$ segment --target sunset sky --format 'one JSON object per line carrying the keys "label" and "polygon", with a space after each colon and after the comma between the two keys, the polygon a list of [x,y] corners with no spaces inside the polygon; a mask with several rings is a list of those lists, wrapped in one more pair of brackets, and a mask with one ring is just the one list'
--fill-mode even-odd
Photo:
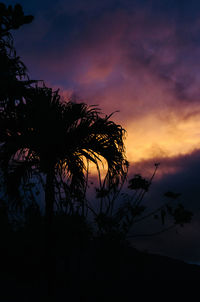
{"label": "sunset sky", "polygon": [[[155,187],[161,192],[169,190],[177,191],[182,193],[184,202],[195,211],[194,222],[183,230],[181,237],[166,237],[165,243],[160,239],[153,239],[160,252],[166,251],[170,241],[177,242],[176,249],[168,255],[200,263],[200,195],[199,185],[200,181],[199,171],[200,163],[200,2],[196,0],[100,0],[75,0],[71,1],[61,0],[20,0],[16,1],[3,1],[7,4],[21,3],[26,14],[34,14],[35,18],[32,24],[24,26],[14,34],[17,52],[22,58],[28,68],[31,78],[45,80],[46,84],[56,89],[60,88],[61,94],[67,97],[75,93],[79,99],[91,104],[97,104],[106,115],[119,110],[113,117],[114,121],[121,124],[127,131],[126,147],[127,151],[127,159],[131,162],[130,173],[145,172],[149,176],[154,163],[160,161],[161,165]],[[140,244],[145,248],[155,251],[152,243]]]}

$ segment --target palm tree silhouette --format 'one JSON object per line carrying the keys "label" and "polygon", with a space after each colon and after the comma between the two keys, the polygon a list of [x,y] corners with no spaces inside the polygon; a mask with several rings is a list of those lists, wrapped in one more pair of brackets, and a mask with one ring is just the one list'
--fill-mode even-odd
{"label": "palm tree silhouette", "polygon": [[70,182],[69,186],[71,194],[75,194],[80,200],[85,191],[85,173],[86,167],[84,159],[93,162],[97,167],[101,156],[105,159],[108,167],[106,179],[108,187],[116,177],[125,177],[127,164],[125,159],[124,148],[124,129],[110,120],[110,116],[101,117],[98,109],[83,103],[67,102],[62,102],[57,90],[53,92],[51,88],[37,86],[34,88],[30,88],[27,101],[23,106],[16,104],[14,109],[10,112],[0,114],[0,159],[1,167],[4,173],[5,181],[8,188],[8,193],[12,193],[12,197],[16,198],[17,194],[13,197],[13,192],[17,192],[17,189],[22,179],[29,179],[33,172],[42,173],[46,176],[45,195],[45,211],[47,231],[47,239],[49,250],[51,250],[52,241],[51,237],[52,231],[52,224],[55,200],[55,184],[58,175],[62,175],[62,180]]}
{"label": "palm tree silhouette", "polygon": [[[22,181],[28,181],[35,172],[46,176],[45,191],[45,209],[47,248],[49,252],[46,256],[49,267],[51,267],[52,255],[52,224],[55,201],[55,186],[60,178],[68,184],[70,196],[74,196],[82,202],[86,186],[85,172],[87,168],[84,160],[93,162],[97,167],[101,156],[107,161],[108,167],[106,182],[108,187],[116,177],[126,177],[126,162],[124,156],[124,130],[118,125],[109,120],[110,116],[101,117],[99,111],[94,107],[90,107],[83,103],[61,102],[58,92],[54,92],[49,88],[30,85],[38,81],[30,81],[27,74],[27,70],[24,64],[16,54],[10,29],[17,29],[24,24],[29,23],[33,20],[33,16],[25,16],[21,5],[7,6],[0,2],[0,62],[1,66],[0,75],[0,164],[8,194],[15,202],[20,200],[19,188]],[[50,287],[52,286],[53,272],[50,268]]]}
{"label": "palm tree silhouette", "polygon": [[[122,127],[109,120],[110,116],[101,117],[99,110],[92,106],[89,106],[83,103],[67,102],[62,102],[57,91],[53,92],[51,88],[43,87],[29,88],[28,102],[22,106],[16,103],[15,109],[5,114],[1,111],[0,119],[1,165],[6,175],[9,176],[9,171],[16,174],[16,179],[23,176],[23,172],[37,171],[46,174],[46,187],[48,187],[47,194],[49,194],[50,187],[54,188],[54,179],[56,175],[62,173],[63,178],[70,180],[70,186],[71,192],[82,193],[85,187],[85,176],[84,172],[86,169],[84,158],[92,162],[97,166],[101,156],[107,161],[108,169],[107,184],[112,181],[114,177],[120,176],[123,177],[125,172],[124,136],[125,131]],[[49,207],[49,201],[45,205]]]}

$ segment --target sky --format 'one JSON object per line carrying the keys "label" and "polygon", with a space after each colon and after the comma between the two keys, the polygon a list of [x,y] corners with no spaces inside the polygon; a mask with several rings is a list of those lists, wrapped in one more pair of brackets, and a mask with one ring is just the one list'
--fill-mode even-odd
{"label": "sky", "polygon": [[200,195],[199,188],[200,178],[199,174],[200,158],[200,2],[196,0],[83,0],[75,0],[71,1],[63,0],[22,0],[14,1],[10,0],[3,3],[12,4],[21,3],[26,14],[33,14],[35,18],[32,23],[23,27],[14,34],[16,48],[19,55],[28,68],[31,78],[44,80],[49,87],[60,88],[61,95],[68,97],[74,94],[80,99],[90,104],[98,105],[106,115],[118,110],[112,118],[115,122],[119,123],[127,130],[126,139],[126,146],[127,158],[130,163],[130,175],[142,172],[146,177],[150,177],[155,162],[161,163],[152,188],[152,195],[158,204],[164,192],[170,190],[182,193],[182,201],[190,209],[194,211],[193,223],[185,227],[177,233],[172,233],[149,239],[138,239],[137,243],[142,249],[157,252],[200,264]]}

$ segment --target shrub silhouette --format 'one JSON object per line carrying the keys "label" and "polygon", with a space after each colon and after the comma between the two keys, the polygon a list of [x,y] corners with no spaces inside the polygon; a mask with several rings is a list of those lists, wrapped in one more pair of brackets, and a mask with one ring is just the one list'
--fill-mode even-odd
{"label": "shrub silhouette", "polygon": [[[122,241],[132,237],[143,236],[152,236],[166,231],[177,226],[177,225],[182,226],[187,223],[190,223],[193,215],[192,212],[184,208],[179,199],[181,194],[167,191],[164,195],[167,200],[159,207],[146,213],[147,207],[144,202],[144,198],[150,189],[158,168],[160,164],[155,163],[155,168],[152,175],[149,180],[144,178],[139,174],[137,174],[128,181],[128,185],[125,192],[121,191],[125,185],[126,177],[123,180],[120,185],[116,187],[111,186],[109,190],[104,188],[105,187],[96,188],[96,198],[101,200],[102,205],[99,210],[90,204],[89,209],[92,213],[98,236],[108,237],[112,240],[120,240]],[[134,225],[145,220],[146,218],[160,219],[161,227],[157,232],[153,233],[134,234]],[[132,191],[130,195],[127,190]]]}

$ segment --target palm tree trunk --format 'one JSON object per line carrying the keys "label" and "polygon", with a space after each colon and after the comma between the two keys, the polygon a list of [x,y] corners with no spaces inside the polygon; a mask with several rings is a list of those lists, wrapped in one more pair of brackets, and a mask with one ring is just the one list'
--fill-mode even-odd
{"label": "palm tree trunk", "polygon": [[45,200],[45,227],[46,231],[45,246],[45,258],[46,266],[47,290],[48,300],[46,301],[54,301],[55,289],[55,278],[56,270],[55,255],[53,250],[54,248],[54,236],[53,232],[54,200],[54,167],[50,167],[48,172],[46,176]]}

